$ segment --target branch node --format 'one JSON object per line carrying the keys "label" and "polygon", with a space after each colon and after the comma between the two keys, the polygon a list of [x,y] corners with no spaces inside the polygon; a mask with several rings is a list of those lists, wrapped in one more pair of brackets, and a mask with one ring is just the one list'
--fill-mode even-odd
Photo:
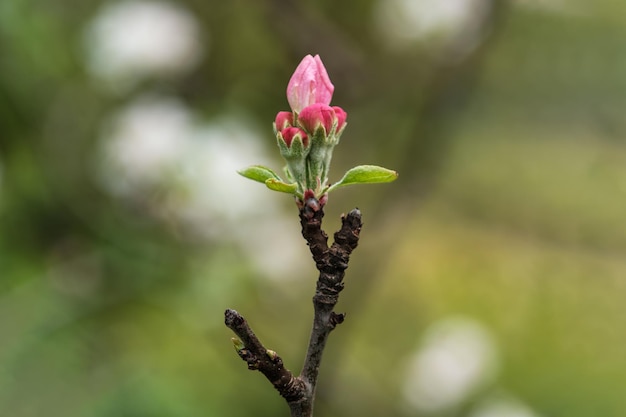
{"label": "branch node", "polygon": [[345,319],[346,315],[346,313],[339,313],[331,312],[330,319],[329,317],[329,322],[333,329],[339,324],[343,323]]}

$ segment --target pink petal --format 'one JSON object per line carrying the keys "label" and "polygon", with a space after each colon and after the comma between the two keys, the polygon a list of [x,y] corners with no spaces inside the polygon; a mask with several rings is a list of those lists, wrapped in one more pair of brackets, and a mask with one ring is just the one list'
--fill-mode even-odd
{"label": "pink petal", "polygon": [[291,112],[283,111],[279,111],[275,119],[276,128],[279,132],[280,131],[284,129],[293,125],[293,113]]}
{"label": "pink petal", "polygon": [[287,146],[291,148],[291,144],[298,134],[300,136],[304,147],[308,147],[308,138],[306,134],[302,129],[295,127],[290,127],[283,129],[280,133]]}
{"label": "pink petal", "polygon": [[347,117],[347,113],[340,107],[336,106],[331,107],[334,111],[337,118],[337,126],[336,130],[339,132],[346,122]]}
{"label": "pink petal", "polygon": [[319,56],[312,57],[311,55],[307,55],[302,60],[294,72],[287,86],[287,98],[291,108],[294,112],[298,113],[308,106],[315,103],[330,104],[334,88],[329,78],[326,70]]}
{"label": "pink petal", "polygon": [[329,134],[336,116],[334,111],[330,106],[320,103],[315,103],[304,108],[301,112],[298,117],[299,122],[309,134],[313,134],[321,125],[325,130],[325,134]]}

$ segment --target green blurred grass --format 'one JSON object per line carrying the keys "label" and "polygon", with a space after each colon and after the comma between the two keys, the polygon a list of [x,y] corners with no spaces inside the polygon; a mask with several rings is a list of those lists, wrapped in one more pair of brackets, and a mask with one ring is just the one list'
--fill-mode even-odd
{"label": "green blurred grass", "polygon": [[[592,416],[620,416],[626,408],[622,387],[626,384],[626,359],[622,348],[626,342],[626,312],[623,295],[626,291],[626,235],[624,187],[626,183],[626,146],[584,131],[568,133],[547,128],[540,132],[527,129],[477,128],[466,127],[454,143],[436,191],[418,210],[402,244],[379,276],[359,320],[355,337],[349,345],[350,359],[341,376],[361,389],[354,397],[369,398],[362,411],[395,398],[401,387],[397,382],[405,361],[415,347],[426,325],[444,317],[462,315],[480,320],[494,333],[502,358],[500,378],[489,390],[506,389],[531,404],[544,415]],[[361,369],[365,357],[369,367]]]}

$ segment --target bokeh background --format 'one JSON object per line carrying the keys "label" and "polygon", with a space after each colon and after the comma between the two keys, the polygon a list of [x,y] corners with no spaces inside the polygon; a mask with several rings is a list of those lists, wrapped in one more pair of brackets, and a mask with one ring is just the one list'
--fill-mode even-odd
{"label": "bokeh background", "polygon": [[626,6],[618,0],[361,0],[292,2],[285,0],[124,0],[0,1],[0,415],[16,417],[229,417],[289,415],[285,404],[260,374],[247,371],[233,349],[222,311],[234,307],[247,317],[268,348],[275,349],[294,372],[300,370],[311,322],[315,269],[299,232],[297,211],[290,197],[272,192],[235,174],[236,169],[258,163],[281,169],[271,125],[276,112],[288,109],[284,88],[303,55],[320,54],[336,87],[333,103],[348,110],[348,127],[336,152],[330,180],[354,165],[371,163],[399,170],[401,178],[393,184],[348,187],[331,195],[326,214],[326,231],[336,230],[340,214],[358,205],[365,216],[361,244],[353,256],[338,309],[347,312],[347,321],[332,334],[322,367],[316,410],[319,416],[577,417],[626,415],[626,119]]}

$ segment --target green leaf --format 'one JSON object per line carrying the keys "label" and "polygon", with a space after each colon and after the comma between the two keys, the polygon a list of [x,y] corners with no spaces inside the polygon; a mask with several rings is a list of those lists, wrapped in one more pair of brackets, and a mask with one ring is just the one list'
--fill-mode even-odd
{"label": "green leaf", "polygon": [[330,192],[339,187],[353,184],[382,183],[391,182],[398,178],[398,172],[391,170],[382,167],[371,165],[361,165],[348,170],[345,174],[342,179],[328,188],[327,192]]}
{"label": "green leaf", "polygon": [[236,171],[241,175],[249,179],[263,183],[265,183],[269,179],[273,179],[281,181],[280,177],[269,168],[259,165],[255,165],[249,167],[242,170]]}
{"label": "green leaf", "polygon": [[297,183],[287,184],[278,179],[270,178],[265,181],[265,185],[270,189],[275,191],[287,193],[292,194],[297,194]]}

